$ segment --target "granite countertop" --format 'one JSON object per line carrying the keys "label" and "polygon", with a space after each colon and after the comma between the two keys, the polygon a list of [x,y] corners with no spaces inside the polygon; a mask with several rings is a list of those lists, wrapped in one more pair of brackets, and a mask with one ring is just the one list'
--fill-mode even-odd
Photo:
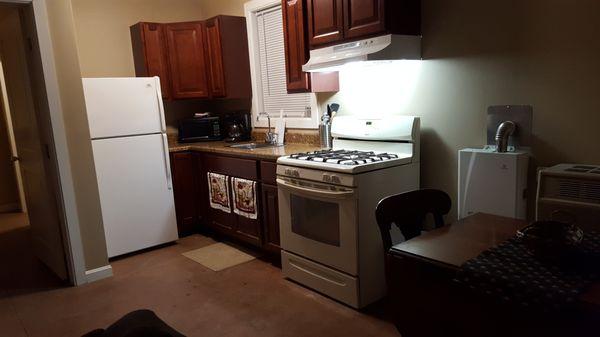
{"label": "granite countertop", "polygon": [[215,153],[231,155],[256,159],[276,160],[279,157],[297,153],[315,151],[320,149],[319,145],[305,144],[300,144],[292,143],[277,147],[272,147],[252,149],[244,149],[227,147],[232,144],[221,141],[190,143],[179,143],[175,141],[169,142],[169,148],[170,152],[176,152],[193,151]]}

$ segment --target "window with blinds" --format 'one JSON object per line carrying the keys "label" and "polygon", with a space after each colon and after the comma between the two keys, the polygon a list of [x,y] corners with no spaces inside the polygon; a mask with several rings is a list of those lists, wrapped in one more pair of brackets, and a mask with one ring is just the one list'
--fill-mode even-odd
{"label": "window with blinds", "polygon": [[311,118],[311,94],[305,93],[291,94],[287,94],[286,77],[283,23],[281,6],[276,6],[268,9],[256,12],[257,26],[258,58],[260,65],[259,73],[257,79],[259,82],[259,94],[263,94],[261,102],[263,111],[258,111],[268,113],[269,115],[279,117],[281,108],[284,112],[284,116],[289,117],[294,117]]}

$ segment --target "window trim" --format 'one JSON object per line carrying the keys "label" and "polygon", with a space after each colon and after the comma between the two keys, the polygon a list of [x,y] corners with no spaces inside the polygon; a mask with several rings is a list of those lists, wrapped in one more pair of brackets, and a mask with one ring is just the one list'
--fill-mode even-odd
{"label": "window trim", "polygon": [[[245,3],[244,8],[247,27],[249,54],[251,78],[253,94],[252,101],[252,123],[253,127],[267,127],[267,117],[257,115],[264,106],[262,95],[262,87],[260,79],[260,60],[258,56],[258,27],[256,13],[277,6],[281,6],[281,0],[253,0]],[[294,128],[313,129],[318,128],[319,118],[319,109],[316,94],[312,93],[307,93],[310,95],[311,107],[311,116],[302,118],[300,117],[285,117],[286,123],[286,127]],[[281,118],[280,116],[271,116],[272,122]]]}

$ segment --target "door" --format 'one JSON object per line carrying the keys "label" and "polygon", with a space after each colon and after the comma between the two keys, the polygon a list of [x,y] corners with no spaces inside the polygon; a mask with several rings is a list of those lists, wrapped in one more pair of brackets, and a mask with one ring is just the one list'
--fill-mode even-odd
{"label": "door", "polygon": [[280,234],[279,223],[278,190],[276,186],[266,184],[262,184],[262,216],[264,232],[264,247],[270,251],[279,252],[280,250]]}
{"label": "door", "polygon": [[310,74],[302,71],[302,67],[308,60],[308,49],[306,45],[305,21],[304,20],[306,16],[304,2],[306,0],[282,0],[283,25],[284,29],[284,39],[286,62],[286,71],[287,89],[289,93],[306,92],[310,92]]}
{"label": "door", "polygon": [[166,25],[167,41],[170,69],[172,81],[172,92],[174,98],[209,98],[209,90],[205,52],[206,45],[203,22],[190,22],[188,23],[175,23]]}
{"label": "door", "polygon": [[312,49],[321,45],[332,43],[343,39],[344,22],[343,3],[344,0],[307,0],[308,25],[309,43]]}
{"label": "door", "polygon": [[357,275],[358,270],[357,243],[358,220],[357,211],[357,194],[355,189],[286,178],[277,178],[278,187],[281,239],[282,249],[313,260],[352,275]]}
{"label": "door", "polygon": [[138,136],[93,140],[92,145],[108,252],[108,256],[112,257],[177,240],[177,229],[171,179],[168,149],[164,133]]}
{"label": "door", "polygon": [[194,158],[193,154],[189,152],[183,152],[179,153],[172,153],[171,156],[174,195],[176,211],[179,236],[189,235],[195,232],[195,228],[197,224],[197,207],[196,200],[197,194]]}
{"label": "door", "polygon": [[66,280],[68,276],[63,240],[62,225],[64,221],[59,193],[60,189],[52,129],[43,76],[41,57],[35,27],[32,8],[28,6],[20,10],[22,25],[16,26],[10,41],[3,41],[3,45],[12,47],[2,49],[2,53],[7,90],[19,160],[22,175],[31,231],[32,244],[35,255],[61,279]]}
{"label": "door", "polygon": [[156,76],[152,78],[83,78],[83,85],[91,139],[165,132],[166,128],[164,120],[164,110],[160,90],[159,80]]}
{"label": "door", "polygon": [[131,27],[132,40],[136,72],[136,76],[141,77],[151,77],[156,76],[160,78],[161,90],[163,98],[169,98],[170,90],[170,76],[168,66],[167,48],[165,38],[164,26],[162,24],[142,22]]}
{"label": "door", "polygon": [[350,39],[377,34],[385,31],[385,11],[384,4],[385,0],[345,0],[344,7],[344,35],[346,39]]}
{"label": "door", "polygon": [[[0,160],[0,162],[4,167],[0,168],[0,172],[4,177],[1,188],[4,192],[4,203],[11,203],[18,201],[14,206],[14,210],[26,213],[26,206],[20,166],[18,159],[18,155],[13,128],[12,115],[11,117],[9,102],[5,84],[4,71],[0,56],[0,90],[1,94],[0,105],[0,137],[5,138],[0,140],[0,150],[3,156]],[[9,211],[5,209],[1,211]]]}
{"label": "door", "polygon": [[218,17],[205,22],[206,28],[206,52],[208,59],[208,71],[210,82],[210,95],[213,97],[226,97],[226,87],[223,60],[223,55],[221,42],[220,21]]}

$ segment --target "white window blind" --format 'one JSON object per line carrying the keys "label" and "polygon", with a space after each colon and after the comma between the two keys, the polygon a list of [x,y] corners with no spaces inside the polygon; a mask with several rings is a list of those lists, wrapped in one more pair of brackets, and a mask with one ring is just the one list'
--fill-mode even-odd
{"label": "white window blind", "polygon": [[262,94],[262,107],[264,110],[259,112],[266,112],[272,116],[279,117],[280,109],[284,109],[284,116],[289,117],[294,117],[311,118],[311,95],[307,93],[287,94],[285,55],[284,42],[283,23],[281,6],[276,6],[256,13],[258,33],[258,48],[260,68],[260,76],[257,76],[259,81]]}

